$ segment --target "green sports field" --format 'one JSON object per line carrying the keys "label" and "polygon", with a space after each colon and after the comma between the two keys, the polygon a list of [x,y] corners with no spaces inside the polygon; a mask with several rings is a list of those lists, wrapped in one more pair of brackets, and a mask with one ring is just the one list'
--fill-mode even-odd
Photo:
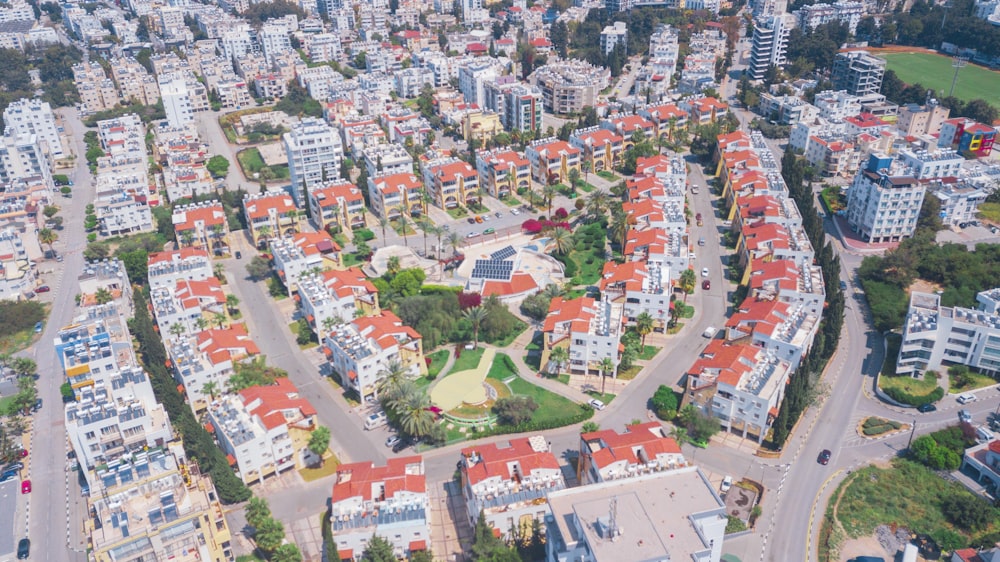
{"label": "green sports field", "polygon": [[[887,60],[887,68],[893,70],[901,80],[909,84],[919,83],[934,90],[940,96],[946,96],[949,92],[954,74],[951,57],[927,53],[877,53],[878,56]],[[976,99],[982,99],[995,106],[1000,106],[1000,73],[970,63],[959,71],[959,76],[954,95],[965,101]]]}

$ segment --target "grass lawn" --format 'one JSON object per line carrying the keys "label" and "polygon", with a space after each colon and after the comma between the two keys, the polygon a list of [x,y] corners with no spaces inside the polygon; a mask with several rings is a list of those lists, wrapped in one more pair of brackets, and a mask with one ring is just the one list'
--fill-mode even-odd
{"label": "grass lawn", "polygon": [[335,474],[337,469],[341,463],[334,454],[328,452],[329,456],[325,460],[323,466],[314,468],[305,468],[298,470],[304,481],[309,482],[328,476]]}
{"label": "grass lawn", "polygon": [[578,185],[578,189],[586,193],[590,193],[596,189],[596,186],[592,185],[592,184],[581,181]]}
{"label": "grass lawn", "polygon": [[466,217],[468,213],[465,208],[459,206],[451,209],[447,209],[447,212],[451,217],[456,219]]}
{"label": "grass lawn", "polygon": [[909,394],[917,396],[923,396],[931,393],[938,385],[936,379],[925,380],[924,378],[917,379],[907,376],[886,376],[884,375],[879,378],[879,386],[884,390],[895,388],[902,390]]}
{"label": "grass lawn", "polygon": [[675,301],[675,306],[680,307],[680,318],[687,319],[692,319],[695,311],[693,306],[683,303],[683,301]]}
{"label": "grass lawn", "polygon": [[498,353],[495,358],[494,362],[487,375],[487,378],[499,381],[504,381],[519,374],[510,357],[502,353]]}
{"label": "grass lawn", "polygon": [[568,385],[570,381],[570,375],[566,374],[561,374],[556,377],[556,379],[561,383],[566,384]]}
{"label": "grass lawn", "polygon": [[345,267],[350,267],[362,264],[366,262],[359,258],[358,254],[354,253],[345,253],[340,254]]}
{"label": "grass lawn", "polygon": [[449,374],[473,369],[477,366],[484,352],[484,348],[479,348],[472,350],[467,350],[463,348],[459,357],[455,361],[449,373]]}
{"label": "grass lawn", "polygon": [[596,283],[600,278],[604,263],[604,252],[603,239],[599,243],[589,244],[584,243],[578,244],[574,247],[584,247],[579,251],[575,249],[570,252],[567,258],[573,261],[576,266],[576,271],[570,282],[574,285],[591,285]]}
{"label": "grass lawn", "polygon": [[529,326],[523,322],[519,322],[515,330],[508,334],[503,339],[488,342],[498,347],[507,347]]}
{"label": "grass lawn", "polygon": [[10,395],[12,396],[7,396],[0,398],[0,412],[4,412],[8,411],[9,406],[13,403],[16,398],[16,395]]}
{"label": "grass lawn", "polygon": [[585,393],[593,398],[598,399],[606,405],[610,404],[612,400],[617,396],[611,393],[602,393],[595,391],[588,391]]}
{"label": "grass lawn", "polygon": [[416,233],[411,224],[408,221],[405,225],[405,233],[403,226],[402,227],[398,221],[393,221],[391,224],[393,229],[399,235],[412,235]]}
{"label": "grass lawn", "polygon": [[35,335],[33,328],[29,328],[0,339],[0,353],[12,354],[17,352],[30,346],[35,339]]}
{"label": "grass lawn", "polygon": [[654,346],[646,345],[643,349],[641,353],[639,354],[638,359],[643,360],[650,360],[663,348]]}
{"label": "grass lawn", "polygon": [[668,328],[666,333],[669,335],[674,335],[680,332],[682,328],[683,328],[685,324],[681,322],[677,322],[675,326]]}
{"label": "grass lawn", "polygon": [[536,372],[540,370],[540,365],[541,353],[529,353],[524,356],[523,360],[526,365],[527,366]]}
{"label": "grass lawn", "polygon": [[617,378],[624,380],[633,380],[639,373],[642,369],[642,367],[638,365],[633,365],[631,368],[623,370],[619,370]]}
{"label": "grass lawn", "polygon": [[832,213],[836,213],[836,212],[846,208],[846,198],[841,192],[841,188],[838,186],[829,186],[821,191],[821,197],[827,210]]}
{"label": "grass lawn", "polygon": [[552,423],[575,413],[580,406],[568,399],[528,382],[521,377],[517,377],[508,384],[513,394],[517,395],[530,396],[539,407],[532,416],[532,423]]}
{"label": "grass lawn", "polygon": [[505,204],[510,207],[518,207],[523,203],[515,197],[510,196],[500,200]]}
{"label": "grass lawn", "polygon": [[428,368],[428,378],[433,379],[437,377],[443,367],[446,363],[450,353],[448,349],[442,349],[429,354],[427,357],[431,359],[431,363]]}
{"label": "grass lawn", "polygon": [[[298,343],[298,347],[302,350],[310,349],[318,345],[318,341],[309,340],[311,341],[304,345]],[[293,335],[298,336],[298,321],[289,324],[289,329]]]}
{"label": "grass lawn", "polygon": [[[946,96],[950,90],[954,72],[952,57],[948,56],[928,53],[888,53],[877,55],[887,60],[887,69],[894,71],[901,80],[909,84],[919,83],[925,87],[932,89],[940,96]],[[1000,91],[1000,74],[971,63],[960,70],[954,92],[955,97],[967,102],[976,99],[983,99],[996,106],[996,92]]]}
{"label": "grass lawn", "polygon": [[613,173],[606,170],[602,170],[596,173],[600,177],[606,180],[610,181],[614,181],[619,178]]}
{"label": "grass lawn", "polygon": [[237,159],[243,171],[245,176],[250,177],[266,166],[266,165],[258,149],[256,148],[249,148],[237,152]]}
{"label": "grass lawn", "polygon": [[977,216],[981,219],[1000,224],[1000,203],[985,203],[985,202],[979,205]]}
{"label": "grass lawn", "polygon": [[880,468],[869,466],[853,472],[844,483],[843,495],[835,508],[837,518],[849,536],[855,538],[871,535],[879,524],[904,526],[913,532],[934,535],[942,531],[949,531],[966,537],[965,533],[952,526],[942,514],[941,507],[943,501],[952,496],[973,498],[971,494],[959,483],[943,479],[930,469],[911,461],[899,459],[893,461],[893,468]]}
{"label": "grass lawn", "polygon": [[965,375],[967,384],[961,386],[955,382],[955,377],[949,376],[949,394],[958,394],[996,384],[997,381],[988,376],[973,372],[970,372]]}
{"label": "grass lawn", "polygon": [[542,348],[543,340],[544,336],[542,332],[536,332],[533,337],[530,343],[526,345],[525,349],[528,351],[540,351]]}

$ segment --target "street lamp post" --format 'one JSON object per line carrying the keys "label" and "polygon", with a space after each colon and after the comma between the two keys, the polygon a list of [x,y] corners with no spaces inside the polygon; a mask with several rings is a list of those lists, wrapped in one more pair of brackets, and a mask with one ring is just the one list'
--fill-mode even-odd
{"label": "street lamp post", "polygon": [[914,437],[916,426],[916,421],[914,418],[912,421],[911,433],[906,448],[909,449]]}

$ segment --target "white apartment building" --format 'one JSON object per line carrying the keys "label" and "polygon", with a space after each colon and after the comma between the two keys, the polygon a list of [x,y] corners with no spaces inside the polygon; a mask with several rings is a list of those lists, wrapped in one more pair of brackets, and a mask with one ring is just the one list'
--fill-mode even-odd
{"label": "white apartment building", "polygon": [[462,450],[459,465],[462,492],[466,505],[466,514],[470,523],[474,528],[481,512],[490,527],[509,537],[513,535],[532,520],[542,523],[550,512],[544,499],[549,493],[566,488],[558,460],[552,452],[544,435],[512,439],[505,447],[495,442],[472,446]]}
{"label": "white apartment building", "polygon": [[728,517],[725,504],[716,492],[716,487],[698,467],[686,467],[681,469],[647,474],[634,478],[615,480],[557,491],[548,495],[548,502],[552,515],[546,518],[546,561],[551,562],[609,562],[627,560],[695,560],[701,562],[720,562]]}
{"label": "white apartment building", "polygon": [[959,179],[956,183],[940,182],[931,182],[927,187],[931,195],[939,199],[941,207],[940,216],[943,223],[949,226],[961,226],[976,219],[979,205],[986,201],[987,195],[986,191],[969,182]]}
{"label": "white apartment building", "polygon": [[851,94],[844,90],[827,90],[822,92],[818,92],[815,96],[813,104],[819,111],[819,117],[834,122],[838,122],[848,117],[852,117],[862,113],[861,97]]}
{"label": "white apartment building", "polygon": [[269,23],[265,23],[258,32],[258,39],[266,61],[270,64],[274,64],[277,56],[283,53],[291,52],[292,48],[288,30],[284,25]]}
{"label": "white apartment building", "polygon": [[600,365],[603,359],[610,358],[616,367],[614,372],[603,374],[617,377],[617,366],[620,360],[619,339],[621,334],[624,309],[623,304],[611,301],[607,295],[603,295],[600,301],[590,297],[580,297],[568,300],[561,297],[552,298],[548,314],[544,321],[542,330],[544,335],[541,366],[549,365],[551,351],[556,347],[567,347],[569,352],[568,364],[562,366],[563,372],[588,374],[601,372]]}
{"label": "white apartment building", "polygon": [[925,193],[925,186],[911,176],[893,175],[890,171],[891,159],[872,153],[867,164],[856,176],[848,192],[848,202],[847,213],[849,226],[870,243],[893,242],[911,236],[915,228]]}
{"label": "white apartment building", "polygon": [[746,341],[748,337],[754,346],[767,350],[781,360],[789,363],[793,370],[798,368],[802,358],[810,349],[819,325],[819,315],[809,310],[806,304],[784,302],[773,300],[761,300],[749,295],[736,309],[726,322],[725,339],[730,342]]}
{"label": "white apartment building", "polygon": [[266,476],[275,475],[303,464],[304,449],[297,451],[290,435],[290,428],[309,430],[316,428],[316,411],[308,401],[299,397],[297,388],[286,378],[279,378],[271,386],[256,386],[245,389],[236,394],[218,397],[210,406],[207,414],[220,447],[226,453],[235,457],[239,474],[244,483],[261,483]]}
{"label": "white apartment building", "polygon": [[0,281],[0,300],[9,301],[17,301],[32,295],[36,286],[36,268],[30,266],[32,262],[41,261],[43,254],[33,227],[18,228],[14,226],[8,226],[0,230],[0,267],[6,273]]}
{"label": "white apartment building", "polygon": [[418,96],[425,85],[429,85],[433,87],[435,82],[433,71],[425,67],[413,67],[397,71],[392,74],[394,81],[394,86],[396,94],[400,97],[407,98],[414,98]]}
{"label": "white apartment building", "polygon": [[675,469],[687,466],[687,462],[678,443],[668,435],[664,427],[658,421],[643,423],[636,423],[626,426],[624,432],[618,432],[612,429],[605,429],[581,434],[579,454],[578,479],[582,485],[627,478],[632,478],[648,473]]}
{"label": "white apartment building", "polygon": [[66,156],[63,148],[50,104],[39,99],[32,99],[22,98],[11,103],[3,112],[3,123],[8,130],[12,130],[18,135],[34,135],[41,144],[43,150],[54,160],[60,159]]}
{"label": "white apartment building", "polygon": [[[328,270],[318,272],[307,270],[298,275],[295,283],[303,313],[317,334],[325,334],[335,325],[350,321],[360,314],[379,314],[379,310],[377,289],[364,275],[360,269],[353,267],[346,270]],[[291,259],[287,263],[293,263]]]}
{"label": "white apartment building", "polygon": [[218,279],[213,276],[204,280],[180,280],[172,287],[160,287],[150,291],[150,302],[156,322],[165,345],[188,338],[198,333],[213,322],[213,315],[225,313],[226,296]]}
{"label": "white apartment building", "polygon": [[[299,279],[305,276],[315,276],[332,265],[339,262],[339,246],[325,233],[300,233],[273,238],[270,242],[270,246],[276,271],[290,293],[298,292]],[[313,243],[316,238],[321,240],[317,243]],[[325,247],[321,247],[325,241]]]}
{"label": "white apartment building", "polygon": [[7,183],[32,177],[41,177],[47,185],[51,185],[51,172],[50,163],[44,147],[47,143],[43,142],[41,138],[34,134],[19,134],[9,127],[6,132],[0,139],[0,182]]}
{"label": "white apartment building", "polygon": [[392,174],[413,173],[413,159],[403,146],[396,144],[379,144],[363,148],[363,158],[369,177]]}
{"label": "white apartment building", "polygon": [[617,21],[612,25],[605,26],[600,35],[600,42],[601,50],[606,56],[613,52],[617,45],[626,43],[627,37],[627,26],[626,22]]}
{"label": "white apartment building", "polygon": [[148,255],[148,278],[150,290],[154,290],[161,287],[174,287],[179,280],[204,280],[213,276],[213,271],[211,258],[206,250],[194,248],[184,248],[177,250],[160,252]]}
{"label": "white apartment building", "polygon": [[215,200],[198,203],[193,203],[174,207],[172,215],[172,223],[178,242],[183,246],[194,246],[203,249],[211,249],[217,256],[225,253],[228,248],[228,220],[223,205]]}
{"label": "white apartment building", "polygon": [[3,8],[0,8],[0,23],[16,22],[21,21],[35,21],[34,12],[32,6],[26,2],[20,0],[16,0],[5,4]]}
{"label": "white apartment building", "polygon": [[529,83],[541,89],[543,102],[546,110],[556,114],[578,113],[586,106],[593,106],[597,104],[599,93],[610,84],[610,71],[603,67],[595,67],[586,62],[574,59],[563,61],[550,63],[535,70],[529,77]]}
{"label": "white apartment building", "polygon": [[184,75],[180,73],[161,74],[158,79],[161,98],[169,126],[176,128],[182,128],[194,121],[194,110],[192,102]]}
{"label": "white apartment building", "polygon": [[917,292],[912,292],[896,367],[897,374],[920,378],[928,371],[939,371],[952,364],[966,365],[976,371],[990,375],[1000,374],[1000,294],[1000,288],[977,293],[978,309],[941,306],[941,295]]}
{"label": "white apartment building", "polygon": [[613,262],[605,263],[599,285],[602,295],[606,294],[612,302],[623,303],[623,321],[628,325],[634,325],[637,317],[644,313],[649,314],[655,321],[654,330],[664,332],[670,319],[670,298],[672,293],[669,273],[668,269],[655,262],[649,263],[642,261],[630,261],[620,264]]}
{"label": "white apartment building", "polygon": [[330,33],[316,33],[318,34],[308,35],[306,43],[310,60],[314,62],[324,62],[337,60],[342,56],[343,52],[341,42],[341,38],[338,34]]}
{"label": "white apartment building", "polygon": [[342,386],[346,389],[354,390],[365,401],[378,398],[378,382],[383,378],[388,367],[395,362],[401,363],[410,378],[414,378],[426,373],[422,347],[422,338],[413,328],[403,325],[401,320],[392,312],[384,311],[376,316],[363,316],[320,332],[325,335],[324,342],[331,369],[340,377]]}
{"label": "white apartment building", "polygon": [[751,80],[759,80],[763,78],[769,67],[784,65],[787,43],[792,21],[790,14],[782,14],[756,20],[753,31],[749,63],[746,71]]}
{"label": "white apartment building", "polygon": [[150,206],[137,200],[133,196],[125,194],[118,194],[109,198],[95,200],[95,210],[99,223],[99,233],[104,236],[115,236],[140,232],[149,232],[155,229]]}
{"label": "white apartment building", "polygon": [[173,375],[178,384],[182,386],[189,405],[196,414],[206,409],[212,397],[210,393],[204,392],[206,385],[211,382],[216,386],[216,394],[222,393],[226,387],[226,383],[235,372],[234,364],[259,354],[259,349],[250,337],[243,324],[234,324],[228,328],[210,328],[197,333],[195,337],[187,337],[179,338],[167,347],[172,366]]}
{"label": "white apartment building", "polygon": [[290,132],[283,134],[283,140],[291,175],[292,194],[297,207],[304,207],[306,195],[309,189],[339,176],[341,162],[343,158],[343,145],[339,132],[321,119],[305,118],[293,126]]}
{"label": "white apartment building", "polygon": [[950,149],[944,149],[933,152],[922,150],[916,151],[908,149],[902,149],[897,156],[897,161],[901,163],[907,168],[908,174],[919,180],[954,177],[958,177],[965,159],[955,151]]}
{"label": "white apartment building", "polygon": [[413,552],[429,549],[431,539],[430,535],[431,513],[423,462],[420,456],[388,458],[385,466],[377,467],[370,461],[347,464],[338,466],[336,480],[332,489],[330,523],[339,557],[343,560],[359,557],[374,534],[384,537],[392,545],[396,558],[406,558]]}
{"label": "white apartment building", "polygon": [[850,94],[860,96],[879,93],[886,66],[886,60],[874,56],[863,50],[836,53],[831,74],[831,81],[835,90],[843,90]]}
{"label": "white apartment building", "polygon": [[467,103],[476,103],[480,108],[485,107],[485,94],[484,83],[495,80],[501,74],[502,70],[494,60],[488,59],[482,59],[459,67],[458,71],[459,89],[462,93]]}

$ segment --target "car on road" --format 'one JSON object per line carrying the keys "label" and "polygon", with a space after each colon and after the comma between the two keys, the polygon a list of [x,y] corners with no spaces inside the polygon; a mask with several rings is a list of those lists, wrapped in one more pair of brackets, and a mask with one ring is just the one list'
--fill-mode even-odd
{"label": "car on road", "polygon": [[710,280],[706,279],[702,282],[702,289],[705,290],[710,290],[711,288],[711,284]]}
{"label": "car on road", "polygon": [[242,259],[242,255],[241,251],[236,251],[235,254],[235,258],[238,259]]}
{"label": "car on road", "polygon": [[32,408],[32,412],[37,412],[41,409],[43,404],[43,399],[41,398],[37,398]]}
{"label": "car on road", "polygon": [[469,224],[475,224],[476,222],[475,218],[471,217],[470,217],[466,219]]}
{"label": "car on road", "polygon": [[498,211],[494,213],[494,214],[496,218],[502,218],[503,215],[502,212]]}
{"label": "car on road", "polygon": [[977,397],[973,394],[969,393],[965,393],[958,396],[957,401],[958,403],[964,405],[976,401]]}
{"label": "car on road", "polygon": [[483,232],[484,235],[492,234],[495,233],[495,229],[491,227],[486,229]]}
{"label": "car on road", "polygon": [[847,289],[847,283],[841,280],[839,283],[839,286],[842,291],[848,290]]}
{"label": "car on road", "polygon": [[35,324],[34,329],[35,333],[39,333],[42,332],[43,328],[43,323],[44,322],[40,321]]}
{"label": "car on road", "polygon": [[469,232],[466,236],[466,238],[474,238],[480,235],[480,233],[476,231],[471,231],[473,232]]}
{"label": "car on road", "polygon": [[446,231],[450,231],[450,225],[446,224],[442,226],[442,229]]}
{"label": "car on road", "polygon": [[728,475],[724,477],[724,478],[720,487],[721,493],[727,493],[732,486],[733,482],[733,477]]}
{"label": "car on road", "polygon": [[601,401],[596,399],[592,399],[587,403],[596,410],[600,411],[606,408],[606,405]]}
{"label": "car on road", "polygon": [[819,455],[818,459],[818,463],[822,465],[827,465],[831,458],[832,454],[830,450],[824,449]]}
{"label": "car on road", "polygon": [[60,253],[56,258],[57,262],[63,262],[64,259],[62,255]]}
{"label": "car on road", "polygon": [[22,560],[28,559],[30,554],[30,540],[27,538],[23,538],[18,542],[17,551],[17,559]]}
{"label": "car on road", "polygon": [[473,220],[477,223],[482,223],[484,219],[483,216],[476,216]]}
{"label": "car on road", "polygon": [[711,339],[714,338],[717,332],[716,328],[710,326],[702,333],[703,337]]}
{"label": "car on road", "polygon": [[515,216],[517,216],[521,213],[520,212],[517,208],[512,208],[510,211],[511,214]]}
{"label": "car on road", "polygon": [[704,267],[701,272],[701,276],[707,278],[709,275],[709,269],[706,267]]}
{"label": "car on road", "polygon": [[961,409],[958,413],[958,417],[960,422],[971,423],[973,418],[969,411],[965,409]]}
{"label": "car on road", "polygon": [[15,461],[11,463],[4,467],[3,471],[5,474],[12,471],[17,471],[22,470],[24,466],[23,463]]}
{"label": "car on road", "polygon": [[918,412],[925,413],[933,412],[937,410],[935,404],[931,403],[926,403],[921,405],[917,408]]}
{"label": "car on road", "polygon": [[705,238],[704,237],[700,237],[702,238],[699,238],[698,243],[699,246],[704,246],[706,242]]}
{"label": "car on road", "polygon": [[398,444],[401,440],[402,439],[398,436],[394,435],[388,438],[385,443],[385,446],[391,448]]}
{"label": "car on road", "polygon": [[21,493],[23,494],[27,494],[31,492],[32,490],[31,480],[24,480],[21,484]]}
{"label": "car on road", "polygon": [[35,290],[36,293],[43,293],[50,292],[50,287],[46,285],[38,286]]}

